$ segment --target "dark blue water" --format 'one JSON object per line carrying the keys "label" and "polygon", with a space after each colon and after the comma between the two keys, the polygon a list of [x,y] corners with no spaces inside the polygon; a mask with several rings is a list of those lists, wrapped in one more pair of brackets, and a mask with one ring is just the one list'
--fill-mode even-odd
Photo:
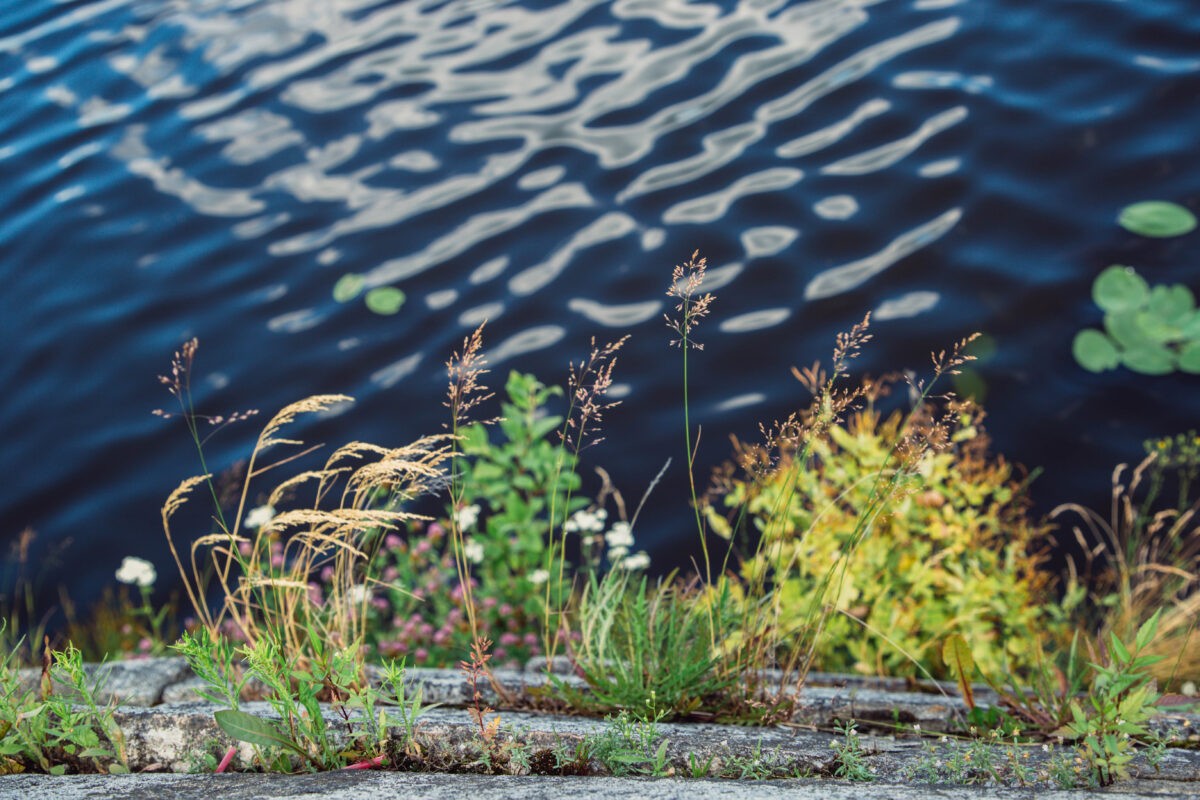
{"label": "dark blue water", "polygon": [[[1135,264],[1152,283],[1183,282],[1200,291],[1200,234],[1173,240],[1139,239],[1114,225],[1120,207],[1158,197],[1200,210],[1200,9],[1193,0],[934,0],[457,2],[341,0],[26,0],[0,5],[0,329],[5,347],[0,364],[0,540],[35,528],[38,558],[70,538],[61,566],[45,577],[87,600],[128,554],[149,558],[172,577],[157,511],[164,496],[197,467],[182,427],[150,415],[172,401],[156,380],[183,339],[200,337],[195,392],[202,413],[259,407],[265,415],[309,393],[343,392],[359,399],[352,409],[298,426],[299,437],[333,445],[357,438],[395,445],[441,427],[445,357],[485,317],[496,386],[512,367],[558,381],[591,338],[634,334],[617,368],[624,405],[609,415],[607,441],[588,455],[636,498],[669,455],[676,461],[639,525],[641,541],[661,567],[681,560],[694,541],[684,494],[678,358],[661,319],[670,267],[699,247],[723,285],[694,360],[694,419],[703,426],[701,472],[728,455],[727,439],[804,402],[788,368],[828,356],[834,335],[874,310],[876,339],[858,364],[871,372],[928,366],[928,353],[978,329],[995,340],[996,355],[980,365],[996,450],[1044,473],[1033,486],[1040,511],[1067,500],[1103,503],[1112,466],[1140,455],[1140,441],[1197,426],[1198,378],[1084,373],[1069,354],[1074,332],[1101,319],[1090,299],[1090,282],[1109,263]],[[395,317],[332,300],[334,282],[349,271],[404,290],[409,300]],[[244,456],[258,429],[244,424],[211,440],[209,458],[218,468]]]}

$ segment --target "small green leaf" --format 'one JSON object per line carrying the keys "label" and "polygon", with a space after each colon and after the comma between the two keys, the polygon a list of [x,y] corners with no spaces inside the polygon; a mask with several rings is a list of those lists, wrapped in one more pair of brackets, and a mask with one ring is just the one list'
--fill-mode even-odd
{"label": "small green leaf", "polygon": [[1197,219],[1189,210],[1177,204],[1164,201],[1144,201],[1128,206],[1120,212],[1118,223],[1129,232],[1145,236],[1160,238],[1178,236],[1189,232],[1197,227]]}
{"label": "small green leaf", "polygon": [[268,721],[243,711],[231,709],[226,709],[215,712],[214,718],[220,728],[228,735],[236,740],[259,746],[269,747],[278,746],[301,752],[300,748],[290,739],[283,735],[275,725]]}
{"label": "small green leaf", "polygon": [[1182,336],[1188,339],[1200,339],[1200,311],[1197,311],[1187,320],[1181,324],[1181,332]]}
{"label": "small green leaf", "polygon": [[1093,297],[1098,306],[1107,312],[1116,312],[1139,309],[1147,302],[1149,291],[1147,282],[1131,268],[1123,265],[1112,265],[1104,270],[1096,279],[1093,286]]}
{"label": "small green leaf", "polygon": [[333,297],[336,302],[341,303],[345,303],[357,297],[361,292],[364,285],[364,278],[361,274],[353,273],[349,273],[342,276],[335,284],[333,290]]}
{"label": "small green leaf", "polygon": [[372,312],[382,315],[389,315],[397,313],[406,300],[406,296],[404,292],[394,287],[378,287],[368,292],[365,299],[366,305]]}
{"label": "small green leaf", "polygon": [[1159,621],[1162,611],[1161,607],[1148,619],[1140,626],[1135,637],[1135,648],[1140,651],[1146,648],[1153,640],[1156,635]]}
{"label": "small green leaf", "polygon": [[1169,324],[1178,325],[1187,321],[1195,310],[1195,299],[1193,293],[1187,286],[1180,284],[1170,286],[1164,285],[1155,286],[1152,290],[1149,299],[1149,311]]}
{"label": "small green leaf", "polygon": [[1178,365],[1180,370],[1192,374],[1200,374],[1200,341],[1193,341],[1186,344],[1178,353]]}
{"label": "small green leaf", "polygon": [[1182,338],[1181,329],[1177,326],[1172,324],[1165,318],[1150,311],[1140,311],[1135,314],[1134,319],[1140,333],[1145,339],[1154,344],[1164,344],[1176,341]]}
{"label": "small green leaf", "polygon": [[1099,331],[1092,329],[1087,329],[1076,335],[1072,348],[1073,354],[1077,362],[1087,370],[1098,373],[1115,368],[1120,364],[1120,354],[1109,338]]}
{"label": "small green leaf", "polygon": [[1164,347],[1147,346],[1145,347],[1127,350],[1121,354],[1122,361],[1126,367],[1135,372],[1150,375],[1162,375],[1171,373],[1175,368],[1175,357],[1173,353]]}
{"label": "small green leaf", "polygon": [[1115,658],[1122,664],[1128,663],[1131,659],[1131,655],[1126,647],[1114,633],[1110,633],[1110,647]]}

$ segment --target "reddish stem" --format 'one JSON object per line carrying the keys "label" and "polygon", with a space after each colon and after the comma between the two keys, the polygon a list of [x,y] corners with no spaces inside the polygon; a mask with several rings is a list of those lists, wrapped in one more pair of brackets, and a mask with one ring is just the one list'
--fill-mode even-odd
{"label": "reddish stem", "polygon": [[236,745],[234,746],[230,746],[216,768],[215,773],[223,773],[228,767],[237,751]]}
{"label": "reddish stem", "polygon": [[383,766],[384,756],[376,756],[378,757],[357,762],[341,769],[346,770],[362,770],[375,768]]}

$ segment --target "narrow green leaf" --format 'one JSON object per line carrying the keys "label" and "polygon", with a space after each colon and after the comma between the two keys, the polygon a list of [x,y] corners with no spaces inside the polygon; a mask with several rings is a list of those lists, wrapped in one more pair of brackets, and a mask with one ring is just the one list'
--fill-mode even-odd
{"label": "narrow green leaf", "polygon": [[340,303],[344,303],[352,300],[360,294],[364,285],[364,278],[361,274],[353,273],[349,273],[342,276],[335,284],[333,290],[333,297],[336,302]]}
{"label": "narrow green leaf", "polygon": [[1189,210],[1177,204],[1165,201],[1144,201],[1128,206],[1119,213],[1118,222],[1126,230],[1140,235],[1159,238],[1179,236],[1197,228],[1197,219]]}
{"label": "narrow green leaf", "polygon": [[396,314],[407,298],[404,292],[394,287],[377,287],[368,292],[365,299],[366,305],[372,312],[382,315]]}
{"label": "narrow green leaf", "polygon": [[1145,649],[1153,640],[1157,632],[1157,629],[1162,609],[1160,608],[1148,619],[1140,626],[1135,638],[1135,646],[1138,651]]}
{"label": "narrow green leaf", "polygon": [[301,752],[299,747],[280,732],[276,725],[269,721],[239,710],[226,709],[215,712],[214,717],[219,727],[228,735],[236,740],[263,747],[278,746]]}
{"label": "narrow green leaf", "polygon": [[1131,660],[1131,655],[1126,647],[1114,633],[1110,633],[1110,647],[1114,655],[1120,663],[1125,664]]}

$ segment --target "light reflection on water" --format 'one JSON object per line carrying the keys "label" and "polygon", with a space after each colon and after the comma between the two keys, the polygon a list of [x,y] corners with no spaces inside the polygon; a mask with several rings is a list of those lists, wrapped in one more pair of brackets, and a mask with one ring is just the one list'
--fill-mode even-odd
{"label": "light reflection on water", "polygon": [[[1110,98],[1100,90],[1131,85],[1111,77],[1063,83],[1051,104],[1009,55],[1013,41],[1048,40],[1155,80],[1200,73],[1200,63],[1178,47],[1157,50],[1152,37],[1111,47],[1101,32],[1066,40],[1049,23],[1018,28],[983,0],[744,0],[569,0],[521,3],[498,0],[105,0],[77,3],[29,2],[0,11],[1,167],[11,189],[0,223],[0,249],[18,254],[5,266],[25,303],[8,316],[23,345],[2,377],[41,398],[54,397],[62,429],[38,419],[47,402],[15,401],[3,421],[16,431],[6,464],[39,463],[37,470],[11,469],[11,508],[89,482],[103,446],[44,463],[36,457],[56,435],[118,447],[104,435],[106,418],[159,405],[124,379],[154,370],[179,340],[196,333],[212,341],[210,391],[256,390],[255,405],[280,405],[311,391],[425,392],[465,330],[489,321],[491,363],[523,368],[540,353],[579,344],[596,328],[637,329],[619,392],[651,403],[637,435],[664,429],[670,381],[652,332],[668,309],[663,275],[697,246],[712,251],[707,290],[730,289],[707,333],[713,360],[738,369],[738,379],[697,390],[700,407],[714,415],[774,403],[784,392],[759,375],[820,354],[808,349],[872,308],[879,323],[950,316],[959,336],[987,309],[999,329],[1014,298],[994,279],[1009,260],[961,244],[985,228],[971,211],[984,206],[992,226],[1056,220],[1039,242],[1043,260],[1016,279],[1058,290],[1083,256],[1061,250],[1096,219],[1044,195],[1038,185],[1055,156],[1031,155],[1022,184],[977,144],[995,124],[1024,134],[1029,109],[1046,106],[1045,124],[1091,126],[1039,134],[1043,144],[1075,136],[1090,149],[1104,143],[1101,119],[1116,127],[1144,117],[1150,91]],[[175,472],[149,424],[137,423],[139,455],[128,462],[123,492],[91,490],[88,514],[106,516],[135,502],[153,508],[157,493],[136,475]],[[362,274],[367,288],[397,285],[409,298],[396,317],[374,318],[359,301],[337,305],[331,287],[346,273]],[[111,340],[105,356],[113,393],[62,393],[66,377],[97,362],[69,342]],[[1131,172],[1172,175],[1159,139],[1150,133],[1126,150]],[[116,310],[126,322],[101,332],[73,327]],[[51,538],[64,536],[69,520],[52,515],[34,520]],[[1077,327],[1088,308],[1045,310]]]}

